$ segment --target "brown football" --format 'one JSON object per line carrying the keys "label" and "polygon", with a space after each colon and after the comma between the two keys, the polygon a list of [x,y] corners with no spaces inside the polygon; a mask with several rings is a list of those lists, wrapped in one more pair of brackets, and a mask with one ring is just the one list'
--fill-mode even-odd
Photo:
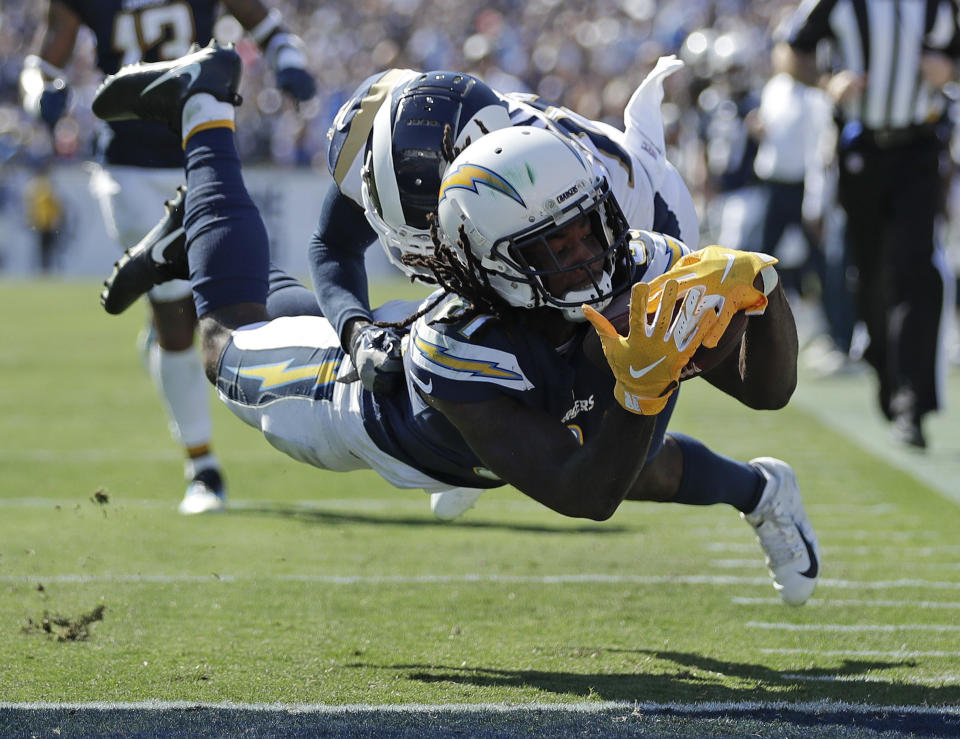
{"label": "brown football", "polygon": [[[682,381],[693,378],[714,368],[736,348],[739,347],[741,339],[748,325],[748,316],[741,311],[734,315],[716,347],[710,348],[701,346],[681,372],[680,379]],[[629,325],[629,309],[630,291],[618,295],[602,313],[620,334],[626,335]],[[677,302],[677,311],[682,303]]]}

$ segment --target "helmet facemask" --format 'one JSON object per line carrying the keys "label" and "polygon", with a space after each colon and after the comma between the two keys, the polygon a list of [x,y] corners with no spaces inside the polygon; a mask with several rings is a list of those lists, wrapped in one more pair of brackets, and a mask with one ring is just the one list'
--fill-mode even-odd
{"label": "helmet facemask", "polygon": [[628,225],[608,183],[605,171],[581,145],[550,130],[534,127],[516,126],[490,133],[464,149],[446,171],[439,195],[438,218],[440,235],[460,265],[510,307],[526,309],[548,308],[560,311],[567,321],[585,321],[580,307],[586,302],[601,311],[617,293],[626,289],[630,281],[622,274],[630,269]]}
{"label": "helmet facemask", "polygon": [[361,193],[366,219],[377,235],[378,239],[390,262],[412,279],[432,285],[435,281],[429,270],[419,265],[420,258],[427,257],[433,253],[433,245],[428,226],[422,229],[404,225],[397,227],[389,225],[382,215],[383,211],[376,185],[371,164],[372,152],[368,152],[366,162],[361,172]]}
{"label": "helmet facemask", "polygon": [[[594,200],[589,192],[569,206],[561,223],[536,230],[532,233],[512,235],[494,243],[490,258],[507,265],[511,273],[529,287],[539,305],[559,309],[568,321],[585,321],[581,308],[585,302],[601,312],[620,290],[614,290],[614,272],[626,255],[627,227],[616,200],[612,198],[605,181],[597,187],[603,192]],[[557,236],[567,233],[570,228],[578,238],[592,238],[596,253],[574,264],[563,265],[557,252],[550,242]],[[584,284],[570,289],[552,289],[551,283],[565,280],[568,276]]]}

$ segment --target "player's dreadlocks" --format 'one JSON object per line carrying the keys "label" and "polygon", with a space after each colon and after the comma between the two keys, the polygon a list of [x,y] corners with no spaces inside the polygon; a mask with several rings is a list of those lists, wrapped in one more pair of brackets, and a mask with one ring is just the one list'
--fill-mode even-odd
{"label": "player's dreadlocks", "polygon": [[[455,147],[453,141],[452,132],[452,128],[449,124],[445,124],[443,132],[442,143],[442,153],[447,162],[450,163],[471,143],[471,138],[467,136],[462,147]],[[479,119],[475,121],[483,136],[490,132]]]}
{"label": "player's dreadlocks", "polygon": [[[435,281],[445,292],[459,295],[469,306],[465,312],[439,321],[468,319],[477,315],[493,315],[501,319],[514,310],[491,286],[487,274],[470,248],[464,226],[460,226],[458,234],[458,245],[467,260],[467,265],[462,264],[451,247],[441,240],[435,216],[430,214],[430,233],[434,246],[434,254],[429,256],[419,255],[409,255],[410,264],[431,271]],[[398,322],[377,322],[378,326],[393,328],[405,328],[434,308],[446,295],[441,294],[416,313]]]}
{"label": "player's dreadlocks", "polygon": [[447,291],[458,295],[471,305],[471,315],[482,314],[491,314],[503,319],[512,308],[491,286],[487,272],[482,266],[471,248],[464,226],[459,227],[457,245],[466,258],[466,266],[460,261],[452,248],[440,239],[436,218],[432,218],[430,225],[430,232],[434,245],[434,256],[425,258],[424,266],[431,270],[440,285]]}

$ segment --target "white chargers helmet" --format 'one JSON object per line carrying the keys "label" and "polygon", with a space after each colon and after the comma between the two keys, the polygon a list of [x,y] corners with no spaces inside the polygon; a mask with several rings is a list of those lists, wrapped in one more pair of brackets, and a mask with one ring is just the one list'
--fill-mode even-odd
{"label": "white chargers helmet", "polygon": [[427,256],[434,253],[427,216],[435,211],[442,173],[452,158],[444,155],[444,129],[449,124],[452,149],[461,148],[488,132],[511,125],[507,105],[491,87],[469,74],[446,71],[426,72],[390,93],[375,115],[362,174],[361,195],[366,217],[377,234],[389,260],[409,277],[433,283],[432,272],[411,262],[409,256]]}
{"label": "white chargers helmet", "polygon": [[[545,306],[561,310],[568,321],[583,321],[581,305],[586,303],[601,311],[616,294],[628,288],[630,279],[613,279],[618,267],[627,270],[632,263],[628,252],[629,228],[605,177],[595,171],[593,160],[583,148],[548,129],[518,126],[490,133],[466,148],[449,167],[440,188],[438,215],[440,236],[463,265],[473,272],[511,306],[530,309]],[[590,231],[598,246],[596,254],[573,265],[561,265],[546,239],[585,215],[589,219]],[[589,285],[556,296],[547,288],[550,276],[579,270],[589,277]],[[462,226],[466,243],[459,236]]]}

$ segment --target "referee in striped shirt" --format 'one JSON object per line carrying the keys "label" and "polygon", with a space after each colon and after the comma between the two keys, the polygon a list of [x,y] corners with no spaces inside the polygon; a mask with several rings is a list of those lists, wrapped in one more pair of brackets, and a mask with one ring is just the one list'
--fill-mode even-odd
{"label": "referee in striped shirt", "polygon": [[940,408],[941,382],[946,369],[941,330],[946,318],[945,288],[952,280],[934,228],[942,216],[945,191],[946,140],[949,134],[943,85],[955,77],[954,61],[960,56],[957,0],[804,0],[789,21],[787,36],[798,78],[809,83],[817,79],[817,63],[829,59],[824,86],[836,104],[838,127],[838,199],[847,216],[846,247],[858,274],[855,289],[858,307],[871,341],[864,357],[879,376],[879,403],[897,441],[918,448],[927,447],[922,424],[925,415]]}

